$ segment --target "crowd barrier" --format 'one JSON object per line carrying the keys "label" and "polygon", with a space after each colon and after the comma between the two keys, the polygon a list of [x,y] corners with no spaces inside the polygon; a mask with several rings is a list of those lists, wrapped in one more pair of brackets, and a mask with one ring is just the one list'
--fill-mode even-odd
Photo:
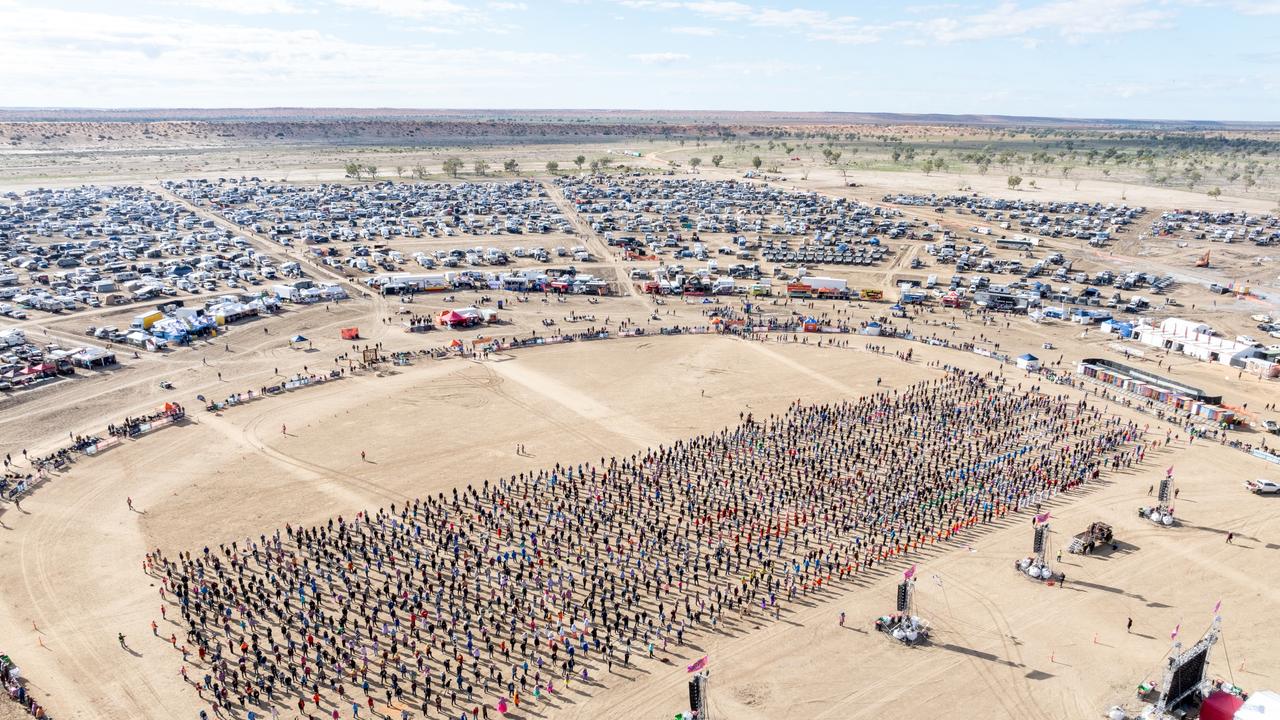
{"label": "crowd barrier", "polygon": [[314,374],[303,376],[296,376],[270,386],[265,386],[258,390],[250,390],[240,393],[235,393],[219,401],[210,401],[206,403],[206,410],[210,412],[218,412],[227,408],[242,405],[262,398],[281,394],[302,388],[318,385],[341,379],[346,376],[339,371],[335,370],[325,374]]}

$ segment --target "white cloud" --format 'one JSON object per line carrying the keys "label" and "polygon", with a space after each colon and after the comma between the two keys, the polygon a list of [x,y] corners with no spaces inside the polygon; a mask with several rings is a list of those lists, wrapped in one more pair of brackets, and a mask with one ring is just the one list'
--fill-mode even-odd
{"label": "white cloud", "polygon": [[1280,0],[1244,0],[1233,4],[1236,11],[1244,15],[1257,16],[1263,16],[1280,15]]}
{"label": "white cloud", "polygon": [[195,7],[233,14],[248,15],[293,14],[308,12],[306,9],[291,0],[171,0],[170,4],[178,6]]}
{"label": "white cloud", "polygon": [[[1032,34],[1055,34],[1072,42],[1092,35],[1117,34],[1169,27],[1175,16],[1172,6],[1211,0],[1055,0],[1022,2],[1007,0],[966,15],[949,15],[967,6],[955,3],[905,6],[902,18],[877,24],[865,24],[856,16],[834,14],[826,10],[802,7],[767,7],[729,0],[617,0],[620,4],[637,9],[673,11],[770,30],[800,34],[811,40],[847,44],[873,43],[892,36],[909,45],[921,45],[928,41],[948,43],[1016,37],[1025,45],[1038,45]],[[1261,15],[1280,14],[1280,0],[1233,0],[1238,13]]]}
{"label": "white cloud", "polygon": [[693,2],[687,2],[682,5],[687,8],[698,13],[729,19],[743,20],[748,19],[756,12],[754,8],[744,3],[720,0],[700,0]]}
{"label": "white cloud", "polygon": [[[862,25],[856,17],[845,15],[833,15],[827,11],[802,8],[782,9],[756,6],[732,0],[695,0],[683,2],[673,2],[669,0],[618,0],[619,4],[636,9],[657,10],[681,10],[723,22],[743,23],[757,28],[798,33],[814,40],[851,44],[876,42],[885,28]],[[682,26],[671,31],[694,35],[712,35],[716,30],[708,28],[713,32],[690,31],[697,26]]]}
{"label": "white cloud", "polygon": [[690,56],[684,53],[666,52],[656,52],[652,53],[641,53],[628,55],[629,58],[645,64],[668,64],[688,60]]}
{"label": "white cloud", "polygon": [[[455,35],[466,29],[482,28],[488,32],[496,34],[509,34],[518,30],[519,26],[509,23],[500,22],[487,10],[472,8],[450,0],[332,0],[336,5],[357,11],[365,11],[398,19],[419,21],[428,24],[413,26],[414,30],[432,34]],[[523,2],[489,2],[487,9],[496,12],[509,12],[527,9]]]}
{"label": "white cloud", "polygon": [[826,25],[834,21],[845,21],[844,17],[837,20],[824,11],[811,10],[795,8],[787,10],[781,10],[766,8],[751,14],[750,21],[755,25],[790,29],[797,28],[812,28]]}
{"label": "white cloud", "polygon": [[6,80],[6,103],[34,106],[254,106],[358,104],[485,105],[471,97],[496,97],[514,88],[529,92],[554,85],[574,68],[552,52],[523,52],[498,48],[405,46],[379,42],[361,43],[310,29],[284,30],[235,24],[138,15],[127,16],[29,7],[9,9],[0,1],[0,47],[5,48],[6,62],[25,71]]}
{"label": "white cloud", "polygon": [[1074,39],[1089,35],[1126,33],[1164,27],[1172,20],[1173,14],[1167,10],[1153,6],[1146,0],[1057,0],[1037,5],[1023,6],[1016,2],[1005,2],[988,11],[960,17],[942,17],[915,24],[919,31],[942,43],[1022,37],[1032,33],[1047,32]]}
{"label": "white cloud", "polygon": [[1263,16],[1280,15],[1280,0],[1162,0],[1166,4],[1171,4],[1181,7],[1187,7],[1231,10],[1240,15],[1249,16]]}
{"label": "white cloud", "polygon": [[913,15],[931,14],[947,10],[951,10],[962,7],[955,3],[937,3],[935,4],[911,5],[903,7],[903,11],[908,14]]}
{"label": "white cloud", "polygon": [[635,9],[653,9],[666,10],[677,9],[683,6],[685,3],[665,0],[618,0],[618,3],[623,6]]}
{"label": "white cloud", "polygon": [[420,20],[429,19],[457,22],[480,21],[483,15],[463,5],[447,0],[336,0],[337,5],[356,10],[364,10],[391,17]]}

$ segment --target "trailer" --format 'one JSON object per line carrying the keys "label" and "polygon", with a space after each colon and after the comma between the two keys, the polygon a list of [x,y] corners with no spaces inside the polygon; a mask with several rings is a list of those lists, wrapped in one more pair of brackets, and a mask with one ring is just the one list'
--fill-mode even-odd
{"label": "trailer", "polygon": [[847,291],[847,281],[842,279],[825,277],[808,276],[803,278],[802,282],[808,285],[814,290],[821,293],[842,292]]}
{"label": "trailer", "polygon": [[847,281],[833,278],[806,277],[801,280],[787,285],[788,296],[794,298],[848,299],[850,294],[847,285]]}

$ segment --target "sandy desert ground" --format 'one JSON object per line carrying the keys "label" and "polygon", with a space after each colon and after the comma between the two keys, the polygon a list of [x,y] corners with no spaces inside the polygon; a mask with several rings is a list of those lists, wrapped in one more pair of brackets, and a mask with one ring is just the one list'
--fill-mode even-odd
{"label": "sandy desert ground", "polygon": [[[744,411],[767,416],[794,401],[819,402],[868,394],[878,379],[897,389],[938,375],[930,360],[1031,378],[970,353],[885,340],[890,349],[915,349],[913,363],[865,352],[856,336],[847,349],[709,336],[648,337],[520,350],[496,361],[426,360],[208,414],[193,400],[260,386],[280,374],[331,366],[351,345],[337,338],[337,328],[358,323],[365,343],[382,342],[387,350],[437,347],[452,335],[410,336],[385,323],[394,308],[381,299],[359,298],[335,307],[293,310],[237,328],[221,342],[125,362],[118,370],[47,387],[0,406],[0,453],[48,449],[67,437],[175,399],[192,409],[190,422],[132,440],[56,475],[21,504],[0,506],[0,648],[16,659],[55,718],[194,718],[202,703],[178,675],[180,656],[164,641],[146,636],[161,607],[156,585],[141,567],[147,549],[189,550],[356,512],[529,469],[631,452],[732,425]],[[737,632],[702,634],[665,661],[644,660],[529,716],[552,718],[669,718],[686,705],[684,661],[710,655],[712,712],[716,718],[1098,717],[1110,705],[1130,701],[1137,683],[1157,676],[1175,624],[1193,639],[1209,624],[1215,602],[1223,601],[1224,641],[1212,652],[1210,674],[1254,690],[1280,687],[1279,653],[1268,625],[1279,596],[1280,499],[1247,494],[1242,481],[1275,475],[1274,466],[1224,446],[1187,442],[1184,431],[1179,441],[1148,456],[1147,463],[1051,502],[1054,548],[1096,519],[1114,525],[1121,549],[1112,555],[1063,558],[1066,587],[1036,585],[1010,568],[1032,543],[1026,514],[918,553],[920,609],[936,629],[932,644],[908,649],[873,632],[870,622],[890,609],[903,562],[809,598],[797,613]],[[1066,325],[1037,325],[1021,318],[984,325],[940,309],[919,319],[915,328],[1071,364],[1080,357],[1118,357],[1107,340]],[[835,172],[816,169],[807,181],[789,177],[787,185],[876,201],[889,191],[953,192],[957,177],[867,173],[850,189]],[[1256,407],[1280,401],[1278,386],[1186,358],[1152,357],[1184,380]],[[504,334],[526,333],[572,311],[641,321],[656,309],[647,299],[627,294],[589,307],[583,301],[517,306]],[[1040,188],[1037,195],[1172,207],[1209,206],[1202,194],[1087,181]],[[1183,304],[1202,303],[1195,316],[1231,332],[1248,330],[1248,313],[1280,309],[1263,286],[1256,298],[1214,308],[1207,294],[1189,289]],[[1134,512],[1170,465],[1177,471],[1181,528],[1157,529]],[[88,317],[24,323],[57,339],[78,335]],[[337,172],[308,151],[286,162],[308,181]],[[168,165],[153,173],[122,168],[92,178],[152,182],[156,174],[184,175],[189,168]],[[661,323],[702,324],[701,306],[671,302]],[[978,192],[1011,197],[998,178],[965,177]],[[1274,203],[1235,196],[1215,205],[1267,211]],[[860,320],[886,312],[882,306],[842,306]],[[300,331],[315,341],[312,349],[290,348],[284,338]],[[1169,425],[1132,413],[1161,438]],[[1136,243],[1117,249],[1116,263],[1143,249]],[[532,158],[572,155],[546,148],[529,151]],[[32,178],[9,175],[9,187],[33,185]],[[117,632],[129,635],[132,652],[116,645]],[[156,387],[161,378],[174,382],[174,393]],[[734,174],[703,167],[707,178]],[[1104,401],[1107,412],[1133,412]]]}
{"label": "sandy desert ground", "polygon": [[[154,718],[191,716],[199,702],[177,676],[178,658],[167,642],[145,636],[159,606],[155,585],[139,566],[147,547],[192,550],[290,524],[308,523],[546,464],[630,451],[734,423],[743,407],[764,415],[796,399],[808,402],[869,392],[877,376],[898,387],[935,374],[919,360],[953,361],[955,352],[934,348],[909,364],[860,351],[692,336],[630,340],[525,351],[505,362],[436,361],[385,377],[364,376],[212,414],[199,412],[189,427],[166,429],[79,464],[4,517],[7,538],[0,552],[0,580],[7,589],[1,621],[6,642],[59,717]],[[1127,699],[1137,682],[1156,673],[1170,630],[1180,622],[1190,636],[1209,624],[1213,603],[1223,600],[1227,643],[1217,649],[1212,672],[1250,688],[1273,683],[1274,645],[1257,627],[1275,602],[1278,503],[1244,494],[1239,480],[1266,470],[1237,451],[1182,441],[1152,456],[1143,468],[1110,475],[1099,485],[1052,505],[1055,547],[1077,528],[1099,519],[1115,526],[1122,550],[1112,556],[1068,557],[1061,565],[1070,578],[1064,589],[1027,582],[1009,567],[1029,550],[1030,532],[1022,516],[921,555],[920,607],[937,629],[932,645],[911,650],[869,631],[870,620],[888,609],[900,566],[823,594],[791,617],[742,634],[701,636],[669,663],[640,661],[550,717],[664,717],[683,703],[683,657],[710,654],[716,717],[917,717],[963,706],[974,717],[1095,717],[1104,706]],[[1169,464],[1178,470],[1184,528],[1156,529],[1133,512]],[[116,631],[134,638],[130,654],[115,645]],[[533,457],[516,456],[515,443],[525,443]],[[848,612],[848,628],[836,626],[838,612]],[[126,496],[143,512],[129,511]]]}

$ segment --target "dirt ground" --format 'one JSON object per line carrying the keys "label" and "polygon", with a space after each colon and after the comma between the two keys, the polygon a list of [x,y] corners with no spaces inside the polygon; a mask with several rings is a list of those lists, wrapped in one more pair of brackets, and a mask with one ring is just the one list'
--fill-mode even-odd
{"label": "dirt ground", "polygon": [[[236,327],[217,341],[162,355],[122,356],[122,368],[51,385],[0,404],[0,452],[38,451],[175,398],[191,409],[191,422],[130,441],[56,475],[21,504],[0,506],[0,650],[13,656],[55,718],[195,718],[201,703],[179,677],[180,657],[165,641],[146,637],[161,600],[141,566],[146,549],[189,550],[326,519],[533,468],[620,454],[731,425],[746,411],[765,416],[795,400],[821,402],[935,377],[934,360],[986,371],[1000,366],[973,354],[895,341],[881,343],[917,353],[911,364],[863,351],[864,338],[849,336],[850,349],[705,336],[651,337],[520,350],[494,361],[426,360],[208,414],[195,400],[259,387],[287,373],[330,368],[353,345],[337,338],[337,328],[360,325],[363,345],[381,342],[389,350],[435,347],[490,331],[409,335],[394,325],[395,302],[361,297],[334,307],[299,308]],[[1280,499],[1248,495],[1242,481],[1276,475],[1275,466],[1225,447],[1182,439],[1150,455],[1145,464],[1052,504],[1053,552],[1095,519],[1114,525],[1121,546],[1113,555],[1063,558],[1066,587],[1044,587],[1015,574],[1010,564],[1028,553],[1031,539],[1026,516],[919,554],[919,611],[936,629],[932,645],[908,649],[873,633],[871,622],[890,608],[901,565],[824,592],[796,615],[741,635],[700,635],[670,663],[643,660],[564,704],[555,718],[670,718],[687,704],[683,661],[710,655],[712,711],[718,718],[909,718],[931,715],[1048,718],[1098,717],[1107,706],[1131,700],[1137,683],[1157,677],[1175,624],[1192,641],[1209,625],[1215,601],[1223,601],[1224,641],[1211,652],[1210,674],[1254,690],[1277,687],[1280,651],[1260,627],[1279,601]],[[909,322],[914,331],[1070,365],[1083,356],[1122,359],[1111,340],[1073,325],[1009,318],[984,324],[938,308]],[[702,324],[704,306],[672,300],[660,308],[629,294],[589,306],[584,300],[511,305],[499,334],[528,334],[552,318],[564,332],[585,329],[562,318],[574,312],[644,323],[654,310],[667,314],[657,324]],[[1152,356],[1141,363],[1254,408],[1280,401],[1278,386],[1187,358]],[[796,186],[876,200],[887,190],[952,192],[955,178],[868,177],[861,188],[845,188],[836,175],[817,172]],[[1047,183],[1037,194],[1167,207],[1214,205],[1169,191],[1126,190],[1085,182],[1078,192]],[[1269,299],[1213,302],[1192,293],[1185,314],[1233,333],[1250,329],[1249,313],[1275,310]],[[1177,471],[1181,528],[1157,529],[1134,512],[1169,465]],[[89,324],[127,324],[128,311],[103,311],[23,324],[69,343]],[[855,322],[888,313],[885,305],[778,302],[773,312],[844,313]],[[437,310],[476,299],[462,292],[454,303],[432,295],[413,310]],[[991,182],[964,178],[984,193],[1007,194]],[[286,337],[307,334],[313,347],[289,347]],[[575,150],[538,150],[566,164]],[[1161,438],[1167,426],[1139,414]],[[132,653],[115,643],[119,631],[129,636]],[[1256,445],[1267,436],[1243,432]],[[13,709],[0,701],[0,720]]]}
{"label": "dirt ground", "polygon": [[[144,637],[160,606],[156,588],[140,568],[146,548],[189,549],[266,532],[287,523],[304,524],[546,464],[621,453],[734,423],[744,409],[760,414],[779,411],[793,400],[814,401],[869,392],[878,377],[896,388],[933,375],[927,360],[956,361],[957,351],[919,348],[912,364],[860,350],[688,336],[627,340],[520,351],[504,362],[430,361],[383,377],[363,376],[211,414],[199,411],[190,426],[162,430],[86,461],[39,489],[18,512],[5,513],[6,542],[0,545],[0,582],[5,588],[0,634],[58,717],[109,718],[193,717],[199,701],[177,676],[180,659],[165,641]],[[1223,599],[1227,641],[1216,650],[1211,672],[1251,688],[1268,686],[1277,653],[1272,642],[1247,628],[1275,604],[1280,573],[1265,557],[1279,549],[1280,502],[1246,495],[1239,481],[1268,471],[1262,462],[1225,448],[1183,441],[1157,453],[1140,469],[1109,476],[1084,494],[1053,505],[1054,549],[1094,519],[1115,525],[1122,550],[1111,556],[1065,558],[1066,588],[1040,586],[1015,574],[1010,564],[1027,553],[1031,534],[1022,519],[920,555],[919,607],[937,631],[929,647],[907,649],[869,631],[871,620],[888,609],[899,568],[829,593],[786,622],[766,624],[750,634],[698,636],[684,656],[711,655],[712,707],[719,717],[919,717],[963,705],[971,716],[1090,717],[1107,705],[1125,700],[1139,681],[1156,673],[1175,624],[1193,638],[1209,623],[1214,602]],[[684,670],[676,664],[641,661],[568,706],[562,717],[658,717],[671,715],[684,703]],[[1183,528],[1154,528],[1133,512],[1169,464],[1177,468]],[[963,355],[974,368],[994,369],[994,362]],[[120,650],[114,633],[129,635],[133,652]],[[533,457],[517,457],[515,443],[524,443]],[[836,626],[838,612],[848,612],[848,627]],[[1227,531],[1237,533],[1234,546],[1222,542]]]}

